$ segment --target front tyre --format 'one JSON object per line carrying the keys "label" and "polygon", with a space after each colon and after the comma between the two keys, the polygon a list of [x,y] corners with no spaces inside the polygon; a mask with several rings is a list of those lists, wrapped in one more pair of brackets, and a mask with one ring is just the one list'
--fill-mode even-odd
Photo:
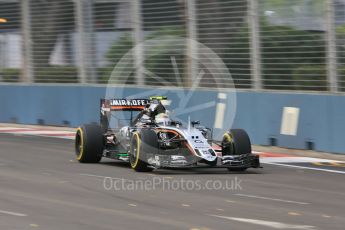
{"label": "front tyre", "polygon": [[[244,130],[240,129],[230,129],[229,131],[224,134],[222,141],[222,152],[223,156],[226,155],[238,155],[251,154],[252,149],[251,148],[251,143],[248,135]],[[228,168],[229,171],[242,172],[247,170],[247,167],[241,167],[237,168]]]}
{"label": "front tyre", "polygon": [[77,160],[81,163],[97,163],[101,160],[103,152],[104,143],[102,130],[100,126],[95,124],[87,124],[89,125],[84,125],[78,128],[76,133],[75,142],[75,150],[77,158]]}
{"label": "front tyre", "polygon": [[251,143],[248,135],[244,130],[240,129],[231,129],[223,135],[222,144],[222,151],[223,155],[237,155],[250,154],[252,150],[251,149]]}
{"label": "front tyre", "polygon": [[140,132],[135,132],[131,138],[130,149],[129,159],[131,167],[132,168],[136,171],[139,172],[149,172],[153,170],[153,167],[152,167],[148,164],[147,159],[148,154],[152,155],[152,156],[156,154],[158,150],[158,140],[157,135],[154,131],[150,130],[143,130],[139,133]]}

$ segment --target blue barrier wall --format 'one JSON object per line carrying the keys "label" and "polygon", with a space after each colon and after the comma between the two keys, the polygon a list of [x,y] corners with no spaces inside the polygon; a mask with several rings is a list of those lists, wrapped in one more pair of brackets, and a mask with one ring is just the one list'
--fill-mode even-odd
{"label": "blue barrier wall", "polygon": [[[278,146],[301,149],[305,149],[307,140],[313,142],[315,150],[338,153],[345,153],[345,139],[343,133],[345,129],[345,95],[320,95],[265,92],[237,92],[237,108],[233,128],[243,128],[248,132],[254,144],[265,145],[270,145],[269,137],[276,138]],[[0,122],[14,122],[26,124],[37,124],[40,120],[49,125],[62,125],[67,122],[74,127],[84,123],[99,122],[99,99],[106,96],[106,87],[80,86],[46,86],[0,85]],[[300,107],[300,112],[297,135],[293,136],[281,135],[280,130],[283,107]],[[187,106],[206,103],[219,100],[216,91],[195,91]],[[214,110],[210,109],[203,112],[189,112],[180,116],[181,119],[186,120],[189,113],[195,121],[199,119],[212,128],[214,119]],[[121,92],[113,96],[124,97],[142,92],[141,88],[114,88],[115,92]],[[167,94],[163,89],[162,94],[166,95],[173,100],[177,97],[170,89]]]}

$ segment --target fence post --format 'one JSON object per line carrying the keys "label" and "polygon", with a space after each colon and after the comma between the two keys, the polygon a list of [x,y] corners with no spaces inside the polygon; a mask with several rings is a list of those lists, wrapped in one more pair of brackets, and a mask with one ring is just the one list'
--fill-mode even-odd
{"label": "fence post", "polygon": [[334,93],[338,91],[337,70],[337,63],[336,46],[335,15],[334,0],[326,0],[327,7],[326,16],[326,32],[327,54],[327,79],[329,86],[329,90]]}
{"label": "fence post", "polygon": [[31,27],[31,21],[30,6],[31,0],[27,0],[23,1],[20,1],[21,13],[21,28],[23,36],[22,39],[22,49],[23,55],[22,70],[21,81],[27,83],[32,83],[34,80],[33,74],[32,59],[32,48]]}
{"label": "fence post", "polygon": [[142,43],[144,39],[143,34],[142,24],[141,9],[141,0],[132,0],[131,3],[131,16],[132,20],[131,20],[133,32],[133,36],[134,46],[133,44],[134,49],[132,55],[133,55],[135,72],[135,81],[136,85],[141,86],[145,85],[144,76],[144,48]]}
{"label": "fence post", "polygon": [[77,34],[77,53],[76,57],[77,57],[78,68],[79,82],[84,84],[89,82],[92,83],[97,83],[95,68],[95,64],[94,56],[95,50],[94,43],[93,22],[92,11],[93,9],[92,0],[75,0],[76,8],[76,12]]}
{"label": "fence post", "polygon": [[5,64],[5,57],[6,55],[5,50],[4,46],[5,48],[4,42],[5,44],[5,37],[4,35],[0,35],[0,82],[4,81],[3,80],[3,69],[4,69],[6,65]]}
{"label": "fence post", "polygon": [[248,21],[250,33],[250,54],[251,66],[252,84],[252,88],[256,90],[261,90],[262,88],[261,64],[260,39],[259,24],[260,16],[259,18],[258,0],[248,0],[248,15],[249,19]]}
{"label": "fence post", "polygon": [[186,61],[187,67],[187,73],[185,77],[185,86],[187,87],[191,87],[198,73],[198,62],[197,58],[198,54],[197,31],[196,26],[196,5],[195,0],[186,0],[186,8],[187,32],[187,36],[188,38],[186,46],[187,56],[186,54],[187,63]]}

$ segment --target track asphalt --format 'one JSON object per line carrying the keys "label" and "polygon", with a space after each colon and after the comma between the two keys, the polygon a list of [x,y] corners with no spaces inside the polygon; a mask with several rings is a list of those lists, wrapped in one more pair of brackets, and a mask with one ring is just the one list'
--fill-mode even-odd
{"label": "track asphalt", "polygon": [[304,162],[287,162],[283,160],[292,156],[263,156],[263,159],[281,159],[277,161],[267,160],[262,169],[251,169],[243,173],[229,172],[225,169],[157,170],[151,173],[136,173],[126,164],[104,159],[98,164],[81,164],[75,161],[73,140],[12,133],[0,133],[0,226],[0,230],[27,229],[81,229],[85,230],[104,229],[187,229],[191,230],[224,229],[344,229],[345,223],[345,175],[338,172],[344,172],[345,166],[341,161],[323,159]]}

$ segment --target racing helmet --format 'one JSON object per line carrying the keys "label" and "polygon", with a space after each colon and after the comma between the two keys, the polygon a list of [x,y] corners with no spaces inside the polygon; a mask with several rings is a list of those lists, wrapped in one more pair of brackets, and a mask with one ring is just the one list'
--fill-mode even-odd
{"label": "racing helmet", "polygon": [[169,116],[168,112],[164,112],[166,113],[160,113],[155,116],[155,122],[158,124],[166,126],[166,125],[170,124],[171,120]]}

